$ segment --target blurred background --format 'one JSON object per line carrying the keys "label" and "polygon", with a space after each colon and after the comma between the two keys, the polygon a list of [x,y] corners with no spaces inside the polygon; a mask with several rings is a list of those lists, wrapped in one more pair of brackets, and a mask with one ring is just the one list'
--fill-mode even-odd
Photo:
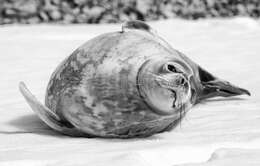
{"label": "blurred background", "polygon": [[60,23],[64,24],[79,23],[113,23],[120,22],[124,20],[132,20],[136,19],[145,21],[166,19],[173,18],[182,18],[192,20],[207,18],[220,17],[248,16],[254,18],[259,18],[260,14],[260,0],[0,0],[0,24],[27,24],[50,23]]}

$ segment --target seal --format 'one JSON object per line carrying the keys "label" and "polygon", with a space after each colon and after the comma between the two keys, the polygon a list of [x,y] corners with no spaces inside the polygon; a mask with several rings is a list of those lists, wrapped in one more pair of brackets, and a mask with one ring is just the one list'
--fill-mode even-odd
{"label": "seal", "polygon": [[123,24],[121,31],[104,34],[90,40],[77,49],[57,67],[50,79],[47,89],[45,101],[45,105],[41,104],[32,94],[22,81],[19,86],[21,92],[32,109],[49,127],[64,134],[72,136],[118,138],[146,137],[160,132],[172,130],[192,106],[201,101],[210,98],[219,96],[223,97],[227,97],[245,94],[250,95],[249,91],[235,86],[226,81],[219,79],[195,63],[182,53],[172,48],[165,40],[158,36],[154,30],[144,22],[138,21],[128,21]]}

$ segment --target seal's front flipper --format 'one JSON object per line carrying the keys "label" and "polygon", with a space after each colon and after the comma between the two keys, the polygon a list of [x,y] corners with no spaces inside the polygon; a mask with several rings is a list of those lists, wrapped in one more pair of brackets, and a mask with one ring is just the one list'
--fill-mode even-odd
{"label": "seal's front flipper", "polygon": [[82,133],[78,131],[71,124],[67,122],[67,123],[62,122],[60,118],[53,112],[48,108],[42,104],[37,100],[35,96],[33,96],[31,92],[27,89],[26,85],[22,82],[20,82],[19,87],[20,90],[22,94],[34,112],[38,115],[40,119],[46,123],[47,125],[53,129],[58,131],[67,135],[76,136],[82,136]]}
{"label": "seal's front flipper", "polygon": [[250,92],[248,90],[240,88],[228,82],[217,78],[205,70],[200,67],[198,67],[198,71],[200,80],[200,85],[201,85],[198,91],[198,93],[197,102],[198,102],[204,99],[220,96],[223,97],[229,97],[234,96],[241,95],[245,94],[250,96]]}

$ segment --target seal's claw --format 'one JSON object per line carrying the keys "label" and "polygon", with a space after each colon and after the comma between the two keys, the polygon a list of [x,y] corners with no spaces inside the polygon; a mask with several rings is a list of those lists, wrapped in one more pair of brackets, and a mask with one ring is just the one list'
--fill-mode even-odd
{"label": "seal's claw", "polygon": [[234,96],[246,94],[250,96],[251,95],[249,91],[245,89],[241,88],[238,87],[233,85],[228,82],[219,80],[220,81],[214,81],[213,86],[213,87],[215,86],[216,87],[218,92],[222,93],[222,96],[225,97]]}
{"label": "seal's claw", "polygon": [[235,87],[231,87],[226,89],[225,88],[221,88],[217,89],[217,90],[220,94],[221,92],[223,97],[228,97],[233,96],[247,94],[245,95],[251,96],[250,92],[248,90],[240,88]]}
{"label": "seal's claw", "polygon": [[239,90],[242,92],[239,94],[245,94],[249,96],[251,96],[251,94],[248,90],[240,88]]}

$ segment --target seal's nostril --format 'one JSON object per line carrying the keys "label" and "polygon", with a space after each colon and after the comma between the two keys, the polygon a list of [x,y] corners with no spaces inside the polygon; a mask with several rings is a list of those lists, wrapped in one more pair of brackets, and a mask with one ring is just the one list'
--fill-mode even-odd
{"label": "seal's nostril", "polygon": [[189,85],[186,81],[184,84],[185,89],[186,88],[190,87],[189,86]]}
{"label": "seal's nostril", "polygon": [[183,78],[180,79],[180,84],[183,85],[184,85],[185,81],[185,79]]}

